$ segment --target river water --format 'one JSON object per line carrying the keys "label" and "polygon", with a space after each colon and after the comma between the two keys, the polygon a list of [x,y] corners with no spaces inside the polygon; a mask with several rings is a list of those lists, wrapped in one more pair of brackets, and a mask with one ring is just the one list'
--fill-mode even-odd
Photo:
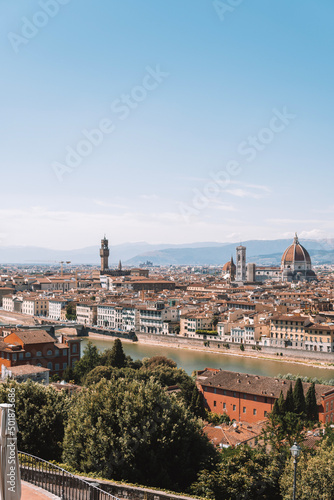
{"label": "river water", "polygon": [[[297,375],[321,378],[325,380],[334,379],[334,369],[319,368],[296,363],[285,362],[280,360],[270,360],[239,355],[221,354],[187,349],[148,345],[147,344],[123,342],[123,348],[126,355],[130,355],[133,359],[141,359],[157,355],[163,355],[174,360],[179,368],[183,368],[190,376],[194,370],[204,369],[206,367],[219,368],[236,372],[253,374],[276,377],[279,374],[285,374],[289,373]],[[83,338],[81,345],[82,352],[89,339],[102,351],[107,348],[111,348],[113,344],[113,340],[109,339]]]}

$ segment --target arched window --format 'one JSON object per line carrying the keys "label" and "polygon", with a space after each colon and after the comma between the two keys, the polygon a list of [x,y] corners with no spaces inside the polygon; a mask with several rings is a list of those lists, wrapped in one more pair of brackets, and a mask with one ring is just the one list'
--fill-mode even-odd
{"label": "arched window", "polygon": [[38,357],[42,356],[42,352],[41,351],[37,351],[36,354],[37,358]]}
{"label": "arched window", "polygon": [[48,362],[47,364],[47,368],[51,370],[52,370],[53,367],[52,362]]}
{"label": "arched window", "polygon": [[51,349],[50,348],[47,352],[47,355],[52,355],[53,353]]}
{"label": "arched window", "polygon": [[26,358],[30,358],[31,357],[31,353],[30,352],[26,352],[25,355]]}

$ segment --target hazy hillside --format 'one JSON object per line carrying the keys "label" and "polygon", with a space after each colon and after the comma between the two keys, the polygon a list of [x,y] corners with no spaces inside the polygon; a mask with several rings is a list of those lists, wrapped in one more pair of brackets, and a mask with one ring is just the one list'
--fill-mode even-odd
{"label": "hazy hillside", "polygon": [[[156,265],[164,265],[168,264],[181,265],[222,265],[230,259],[232,254],[235,260],[235,250],[237,243],[216,247],[192,248],[191,247],[180,249],[167,249],[156,251],[146,252],[128,260],[125,264],[132,265],[136,265],[147,260],[151,261]],[[247,249],[247,261],[265,265],[279,265],[282,254],[287,247],[291,244],[291,239],[283,239],[281,240],[251,240],[243,243]],[[334,248],[326,250],[322,242],[313,240],[306,240],[301,242],[308,250],[314,263],[334,263]],[[326,246],[331,246],[327,241]]]}
{"label": "hazy hillside", "polygon": [[[151,261],[156,265],[222,265],[230,259],[232,254],[235,258],[235,248],[239,243],[226,243],[208,242],[174,245],[166,244],[154,245],[142,242],[126,243],[110,247],[110,265],[117,264],[121,258],[123,264],[136,266],[147,260]],[[74,264],[99,264],[99,245],[81,249],[65,251],[48,249],[37,247],[0,247],[0,263],[4,264],[8,263],[33,264],[37,263],[46,264],[53,264],[62,260],[70,261]],[[252,240],[241,243],[247,247],[247,261],[265,265],[279,264],[283,252],[291,243],[292,239],[281,239],[279,240]],[[314,263],[334,263],[334,241],[304,240],[300,242],[308,249]]]}

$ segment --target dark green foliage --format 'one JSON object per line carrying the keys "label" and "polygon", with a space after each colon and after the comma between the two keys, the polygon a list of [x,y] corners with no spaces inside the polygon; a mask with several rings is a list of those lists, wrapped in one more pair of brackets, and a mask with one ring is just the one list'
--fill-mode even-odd
{"label": "dark green foliage", "polygon": [[66,381],[67,382],[75,382],[75,375],[73,369],[69,366],[67,366],[67,367],[64,371],[62,375],[62,379]]}
{"label": "dark green foliage", "polygon": [[150,358],[144,358],[143,363],[143,367],[151,370],[158,367],[165,367],[176,368],[177,364],[172,360],[171,359],[164,356],[154,356]]}
{"label": "dark green foliage", "polygon": [[326,424],[325,428],[325,432],[323,438],[324,443],[325,441],[325,446],[332,447],[334,444],[334,428],[331,427],[330,424]]}
{"label": "dark green foliage", "polygon": [[285,414],[286,410],[286,403],[284,399],[283,392],[281,391],[278,401],[277,400],[279,414],[281,415]]}
{"label": "dark green foliage", "polygon": [[302,415],[306,414],[305,413],[305,399],[302,382],[300,378],[298,378],[295,384],[293,392],[294,412],[297,414]]}
{"label": "dark green foliage", "polygon": [[286,406],[282,390],[280,394],[280,395],[277,401],[276,399],[274,405],[272,412],[273,415],[283,415],[285,414],[285,410]]}
{"label": "dark green foliage", "polygon": [[51,387],[46,387],[40,384],[29,381],[19,384],[11,381],[10,383],[0,384],[0,403],[8,403],[8,393],[10,389],[15,390],[15,410],[18,429],[18,446],[20,450],[47,460],[59,460],[62,452],[62,445],[64,433],[64,426],[67,420],[67,414],[69,406],[69,397],[63,392],[57,392]]}
{"label": "dark green foliage", "polygon": [[315,388],[315,384],[313,383],[312,383],[307,392],[305,400],[305,408],[306,418],[310,421],[318,421],[318,406],[316,400]]}
{"label": "dark green foliage", "polygon": [[245,350],[245,348],[244,344],[241,344],[240,346],[240,350],[243,351]]}
{"label": "dark green foliage", "polygon": [[140,360],[134,360],[130,357],[132,356],[126,356],[126,366],[130,368],[136,369],[136,370],[140,369],[143,365],[142,361]]}
{"label": "dark green foliage", "polygon": [[84,378],[92,369],[101,364],[101,357],[97,348],[90,340],[85,347],[83,355],[79,361],[75,365],[73,370],[74,378],[75,382],[79,384],[83,382]]}
{"label": "dark green foliage", "polygon": [[275,400],[273,408],[271,414],[276,416],[280,414],[279,406],[278,404],[278,400]]}
{"label": "dark green foliage", "polygon": [[66,319],[72,321],[76,320],[76,307],[75,303],[71,302],[69,302],[66,307]]}
{"label": "dark green foliage", "polygon": [[107,366],[97,366],[86,375],[84,382],[86,386],[88,386],[92,384],[97,383],[103,378],[107,379],[105,380],[110,380],[114,371],[115,370],[111,367]]}
{"label": "dark green foliage", "polygon": [[292,384],[290,382],[290,384],[285,401],[285,411],[288,412],[294,412],[295,408],[295,406],[293,394]]}
{"label": "dark green foliage", "polygon": [[220,413],[210,412],[206,410],[205,415],[206,420],[210,423],[214,424],[215,425],[219,425],[223,423],[225,423],[229,424],[230,422],[230,418],[227,413],[219,414]]}
{"label": "dark green foliage", "polygon": [[278,500],[281,498],[279,494],[279,479],[280,473],[284,465],[281,455],[277,454],[269,454],[262,450],[253,450],[245,445],[222,455],[221,462],[212,473],[206,470],[201,471],[196,482],[191,487],[191,493],[206,498],[216,500],[258,500],[263,499]]}
{"label": "dark green foliage", "polygon": [[295,441],[300,442],[306,434],[305,425],[306,422],[300,416],[292,412],[288,412],[282,415],[278,415],[271,412],[268,416],[268,421],[264,430],[264,438],[266,442],[268,442],[273,449],[280,450],[292,445]]}
{"label": "dark green foliage", "polygon": [[64,442],[64,460],[72,466],[84,472],[99,472],[105,477],[178,490],[187,488],[196,478],[196,474],[201,468],[210,466],[217,458],[216,452],[202,433],[200,424],[196,420],[173,395],[168,395],[157,382],[150,380],[146,383],[135,380],[118,379],[109,381],[104,380],[79,393],[76,404],[71,407]]}
{"label": "dark green foliage", "polygon": [[113,345],[112,349],[107,350],[104,354],[104,364],[107,366],[115,367],[117,368],[121,368],[125,367],[127,363],[125,354],[123,348],[122,343],[120,339],[116,338]]}
{"label": "dark green foliage", "polygon": [[191,401],[189,406],[189,410],[196,416],[200,418],[204,418],[206,417],[206,413],[204,405],[204,399],[203,395],[198,389],[195,384],[192,393]]}
{"label": "dark green foliage", "polygon": [[[306,450],[303,450],[298,460],[296,490],[296,498],[299,500],[333,500],[334,484],[334,446],[329,444],[325,438],[319,446],[309,454]],[[294,467],[293,460],[290,456],[286,462],[285,469],[280,479],[281,498],[285,500],[290,500],[293,495],[292,488],[293,490]]]}

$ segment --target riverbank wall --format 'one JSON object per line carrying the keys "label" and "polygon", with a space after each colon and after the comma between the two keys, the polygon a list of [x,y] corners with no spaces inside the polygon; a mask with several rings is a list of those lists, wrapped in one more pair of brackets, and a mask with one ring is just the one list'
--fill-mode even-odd
{"label": "riverbank wall", "polygon": [[[283,359],[295,360],[330,363],[334,363],[334,353],[325,353],[317,351],[301,351],[297,349],[287,348],[278,348],[266,346],[261,346],[261,349],[252,349],[251,345],[235,343],[227,343],[217,340],[206,341],[198,339],[191,339],[183,337],[151,334],[137,334],[138,341],[143,343],[161,345],[167,345],[171,347],[188,349],[186,348],[198,349],[209,352],[217,352],[225,354],[235,354],[260,357],[273,357]],[[244,351],[240,349],[241,345],[244,345]],[[203,342],[210,344],[205,346]],[[230,347],[223,347],[227,345]]]}

